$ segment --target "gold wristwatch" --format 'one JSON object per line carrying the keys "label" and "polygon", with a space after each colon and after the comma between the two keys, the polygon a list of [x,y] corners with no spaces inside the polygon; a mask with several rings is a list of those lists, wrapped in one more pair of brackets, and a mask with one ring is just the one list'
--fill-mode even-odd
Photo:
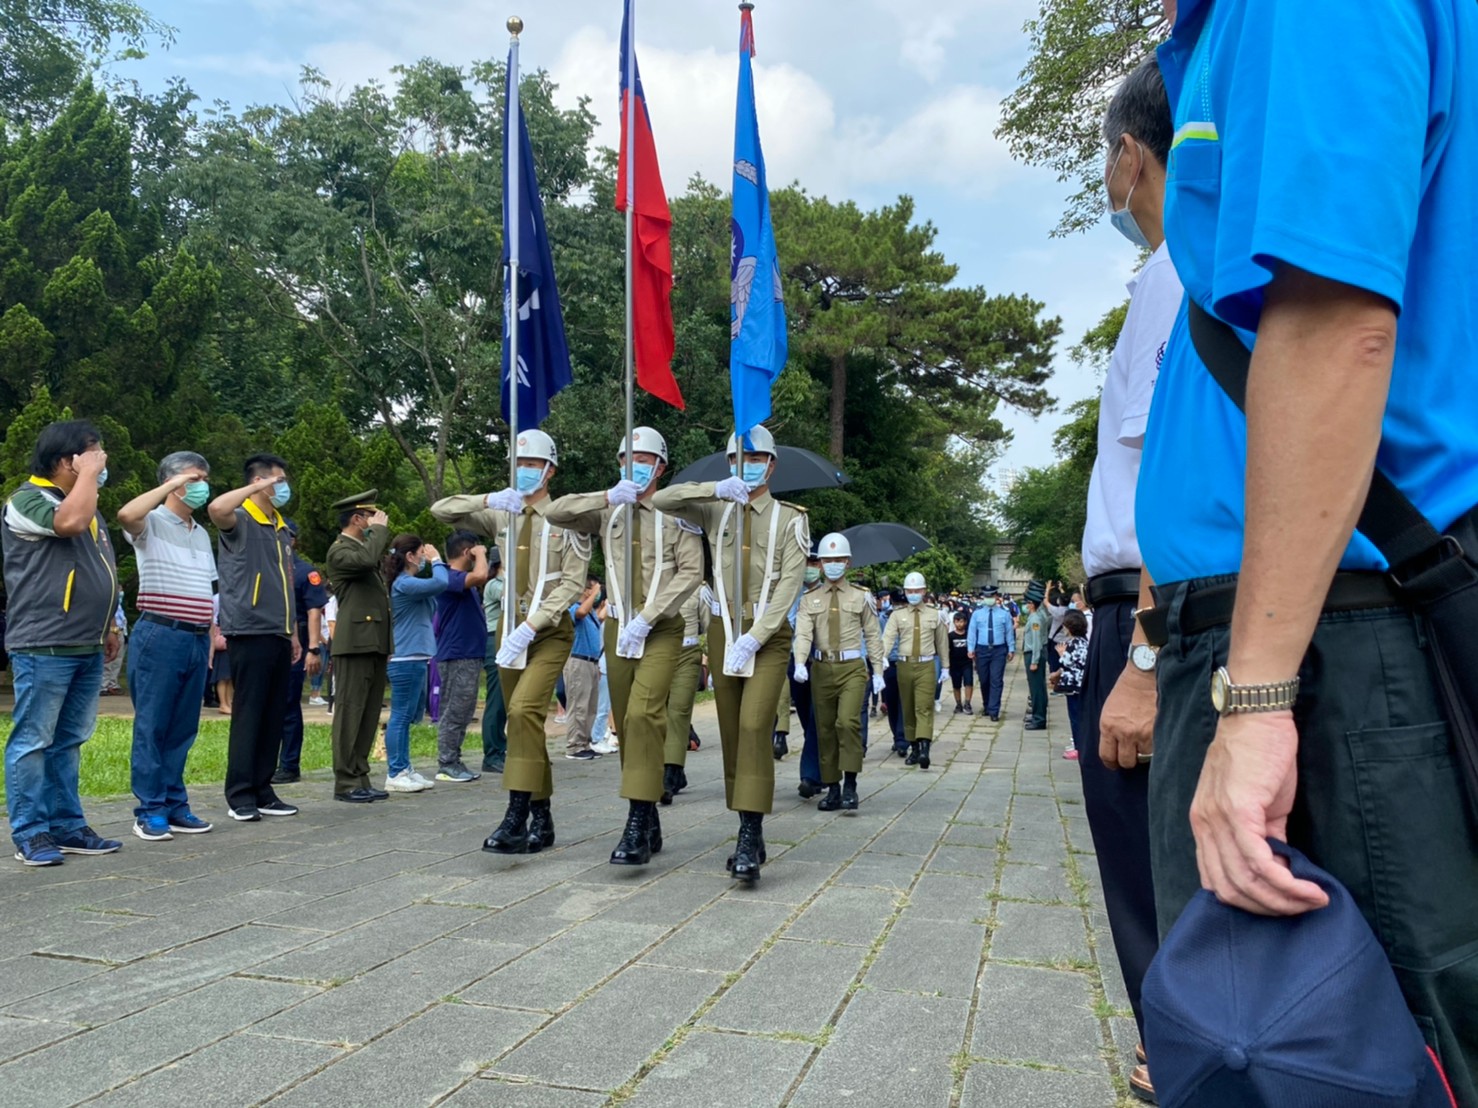
{"label": "gold wristwatch", "polygon": [[1214,672],[1211,679],[1211,698],[1213,707],[1219,716],[1241,713],[1262,713],[1291,710],[1295,703],[1300,685],[1299,677],[1279,683],[1250,685],[1234,685],[1227,669],[1224,665]]}

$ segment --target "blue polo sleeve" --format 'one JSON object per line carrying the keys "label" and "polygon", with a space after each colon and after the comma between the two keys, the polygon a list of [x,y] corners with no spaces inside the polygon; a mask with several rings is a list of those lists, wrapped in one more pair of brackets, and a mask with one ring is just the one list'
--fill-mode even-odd
{"label": "blue polo sleeve", "polygon": [[[1451,0],[1296,0],[1245,0],[1210,42],[1211,105],[1220,126],[1220,147],[1220,195],[1217,201],[1213,309],[1230,324],[1256,328],[1265,286],[1284,264],[1381,295],[1400,309],[1421,196],[1425,186],[1424,161],[1433,133],[1433,107],[1442,99],[1433,43],[1440,34],[1453,35]],[[1194,69],[1186,75],[1188,95],[1201,77]]]}

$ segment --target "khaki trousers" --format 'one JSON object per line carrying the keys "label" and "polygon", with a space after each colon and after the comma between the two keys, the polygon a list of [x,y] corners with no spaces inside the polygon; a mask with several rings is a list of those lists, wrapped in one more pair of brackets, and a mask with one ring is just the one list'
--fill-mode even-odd
{"label": "khaki trousers", "polygon": [[646,639],[642,658],[634,660],[617,657],[617,620],[606,620],[605,645],[612,716],[618,723],[622,777],[620,796],[629,800],[656,802],[662,795],[664,747],[667,739],[667,704],[682,647],[685,620],[680,615],[657,622]]}
{"label": "khaki trousers", "polygon": [[681,648],[673,676],[667,704],[667,729],[663,758],[665,763],[684,767],[688,751],[689,735],[702,664],[702,645]]}
{"label": "khaki trousers", "polygon": [[936,686],[934,662],[913,662],[899,661],[897,665],[900,696],[906,740],[911,743],[920,740],[933,740],[935,709],[934,693]]}
{"label": "khaki trousers", "polygon": [[554,627],[538,634],[528,649],[527,666],[522,670],[500,668],[500,677],[507,704],[508,718],[508,748],[503,779],[504,789],[531,793],[533,801],[548,799],[553,793],[552,772],[548,755],[545,728],[550,703],[574,639],[573,623],[566,614]]}
{"label": "khaki trousers", "polygon": [[721,619],[710,624],[709,636],[716,704],[723,750],[726,799],[729,810],[770,814],[773,805],[774,787],[773,728],[780,697],[787,685],[787,667],[793,630],[784,623],[754,657],[754,677],[742,678],[724,676],[722,662],[728,645]]}
{"label": "khaki trousers", "polygon": [[813,708],[816,719],[822,783],[830,785],[841,781],[843,772],[859,773],[862,769],[861,714],[863,703],[869,684],[866,662],[862,658],[840,662],[812,661],[809,667],[813,689]]}

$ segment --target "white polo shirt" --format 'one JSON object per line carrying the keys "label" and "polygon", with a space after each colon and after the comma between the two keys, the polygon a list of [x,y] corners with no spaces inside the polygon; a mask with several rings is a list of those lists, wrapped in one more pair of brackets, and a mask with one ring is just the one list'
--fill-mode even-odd
{"label": "white polo shirt", "polygon": [[1125,322],[1111,359],[1101,398],[1097,457],[1090,482],[1082,555],[1085,570],[1089,578],[1117,570],[1138,570],[1142,564],[1135,526],[1135,493],[1151,401],[1170,333],[1183,299],[1183,288],[1164,242],[1128,284],[1131,300]]}
{"label": "white polo shirt", "polygon": [[187,523],[162,504],[145,517],[143,531],[136,537],[125,531],[125,539],[135,548],[139,577],[138,607],[141,612],[151,612],[166,618],[201,625],[214,624],[214,587],[218,577],[215,559],[210,540],[204,528],[195,521]]}

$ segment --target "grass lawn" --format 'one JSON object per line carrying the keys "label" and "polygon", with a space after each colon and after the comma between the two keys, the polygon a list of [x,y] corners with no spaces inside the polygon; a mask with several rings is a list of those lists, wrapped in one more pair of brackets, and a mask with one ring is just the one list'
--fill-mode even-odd
{"label": "grass lawn", "polygon": [[[130,758],[132,738],[132,719],[100,717],[93,738],[83,745],[80,775],[80,791],[83,796],[103,798],[130,794]],[[191,785],[223,782],[225,776],[229,719],[203,720],[186,766],[185,781]],[[332,767],[330,725],[326,723],[305,724],[301,768],[306,771]],[[437,744],[435,725],[421,724],[411,728],[411,756],[422,765],[427,761],[435,764]],[[13,725],[10,715],[0,715],[0,744],[7,738]],[[477,759],[480,763],[480,745],[470,732],[467,750],[477,747]]]}

